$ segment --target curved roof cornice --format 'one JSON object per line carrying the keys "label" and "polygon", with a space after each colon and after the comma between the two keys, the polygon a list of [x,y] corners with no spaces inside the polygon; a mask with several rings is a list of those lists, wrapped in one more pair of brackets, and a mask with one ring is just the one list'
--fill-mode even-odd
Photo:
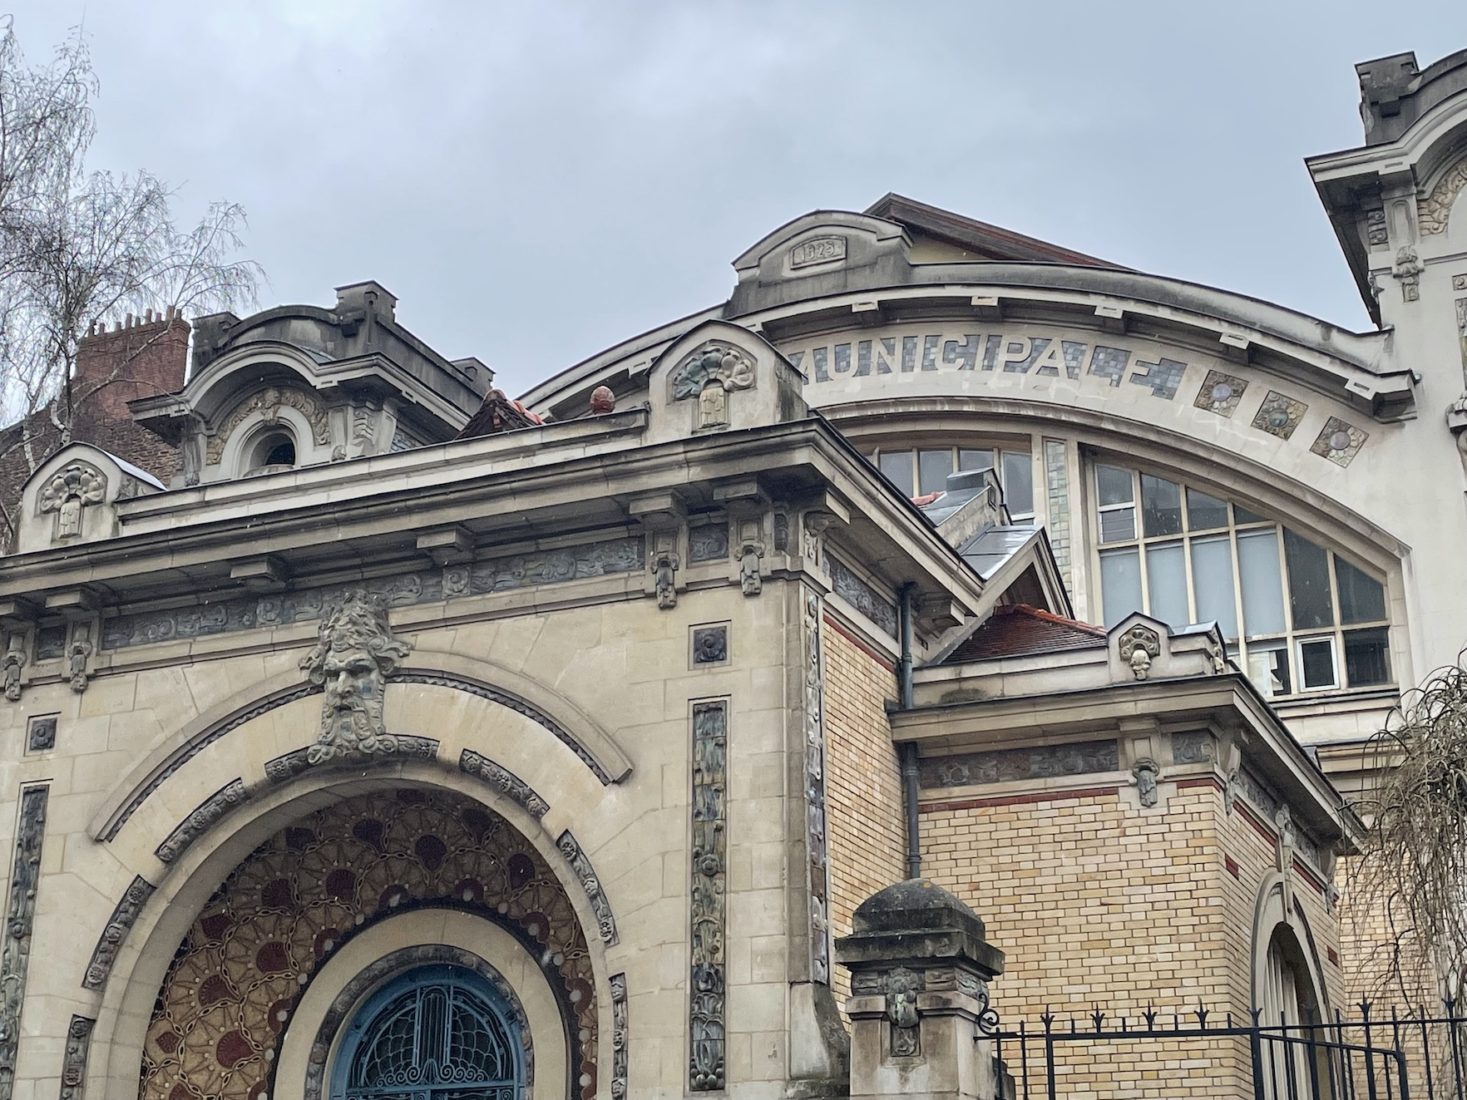
{"label": "curved roof cornice", "polygon": [[857,329],[888,314],[922,310],[971,315],[977,323],[1022,316],[1026,311],[1062,312],[1102,330],[1124,331],[1128,325],[1144,325],[1148,333],[1169,334],[1194,344],[1213,344],[1224,357],[1256,362],[1384,420],[1408,414],[1414,406],[1414,376],[1389,365],[1390,330],[1355,332],[1308,315],[1247,296],[1181,280],[1123,270],[1053,264],[984,262],[910,265],[905,280],[881,286],[803,297],[739,315],[716,307],[633,338],[567,370],[528,392],[521,400],[535,408],[558,408],[559,415],[574,415],[574,404],[598,384],[632,375],[690,328],[721,314],[776,341],[805,331]]}

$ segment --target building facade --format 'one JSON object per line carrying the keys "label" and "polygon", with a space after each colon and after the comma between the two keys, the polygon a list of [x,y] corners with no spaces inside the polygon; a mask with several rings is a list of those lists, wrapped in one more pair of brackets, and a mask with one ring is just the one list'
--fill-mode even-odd
{"label": "building facade", "polygon": [[[76,439],[40,460],[18,491],[11,551],[0,563],[5,688],[0,827],[9,905],[0,950],[0,1098],[358,1098],[999,1095],[1012,1086],[992,1022],[1105,1003],[1325,1020],[1363,986],[1380,921],[1343,919],[1341,862],[1357,850],[1366,743],[1403,692],[1463,646],[1467,505],[1467,52],[1420,70],[1409,54],[1360,65],[1365,145],[1307,162],[1377,328],[1358,334],[1256,299],[1124,268],[890,194],[865,212],[815,211],[774,230],[738,257],[729,300],[608,349],[509,401],[477,359],[447,360],[397,323],[393,295],[373,282],[340,288],[337,304],[195,320],[188,381],[129,396],[127,432]],[[1177,1041],[1148,1063],[1095,1051],[1068,1071],[1095,1096],[1175,1096],[1181,1072],[1207,1084],[1197,1095],[1255,1095],[1247,1044],[1213,1043],[1200,1056]]]}

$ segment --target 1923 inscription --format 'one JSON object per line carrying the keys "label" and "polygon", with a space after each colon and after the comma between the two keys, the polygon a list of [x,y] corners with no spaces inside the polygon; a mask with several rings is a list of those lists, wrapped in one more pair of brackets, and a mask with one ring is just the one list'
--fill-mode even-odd
{"label": "1923 inscription", "polygon": [[825,236],[808,239],[794,246],[790,251],[789,258],[790,268],[798,268],[845,259],[847,254],[847,239],[843,236]]}

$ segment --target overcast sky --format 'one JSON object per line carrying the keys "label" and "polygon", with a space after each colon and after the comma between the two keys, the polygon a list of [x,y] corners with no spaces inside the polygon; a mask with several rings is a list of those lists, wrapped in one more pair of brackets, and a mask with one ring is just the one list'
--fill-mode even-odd
{"label": "overcast sky", "polygon": [[249,211],[249,252],[269,273],[261,304],[334,302],[333,286],[374,277],[400,297],[398,319],[445,355],[484,358],[511,394],[621,339],[728,297],[734,257],[772,228],[814,207],[862,209],[890,190],[1124,264],[1248,293],[1360,329],[1368,322],[1301,159],[1361,143],[1355,61],[1414,49],[1422,66],[1467,45],[1467,1],[1417,0],[1402,8],[1376,2],[1163,3],[793,2],[376,3],[27,0],[13,7],[22,43],[38,59],[74,24],[83,23],[102,86],[95,166],[153,171],[179,187],[179,215],[192,221],[211,198],[238,201]]}

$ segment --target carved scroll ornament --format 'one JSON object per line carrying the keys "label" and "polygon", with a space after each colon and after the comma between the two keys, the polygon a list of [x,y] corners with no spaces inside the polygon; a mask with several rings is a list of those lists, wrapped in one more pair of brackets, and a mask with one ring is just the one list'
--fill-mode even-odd
{"label": "carved scroll ornament", "polygon": [[106,490],[106,476],[89,463],[72,462],[59,471],[43,484],[38,495],[38,507],[41,514],[56,513],[56,518],[53,539],[58,540],[80,537],[83,533],[83,508],[104,501]]}

